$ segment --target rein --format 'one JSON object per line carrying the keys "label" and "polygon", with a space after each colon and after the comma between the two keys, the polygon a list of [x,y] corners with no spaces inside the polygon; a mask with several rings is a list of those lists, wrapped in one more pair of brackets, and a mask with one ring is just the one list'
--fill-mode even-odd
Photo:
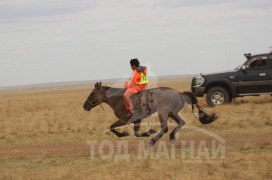
{"label": "rein", "polygon": [[[103,101],[102,101],[99,103],[94,104],[88,100],[85,100],[89,103],[89,107],[92,107],[90,106],[94,107],[98,105],[100,105],[100,107],[104,110],[105,110],[101,104]],[[94,102],[96,100],[95,98]]]}
{"label": "rein", "polygon": [[[104,102],[115,95],[125,90],[126,89],[122,89],[118,91],[117,92],[112,94],[108,97],[107,97],[104,99],[103,99],[99,102],[93,104],[93,102],[97,100],[99,98],[94,99],[93,101],[89,101],[87,98],[86,102],[90,103],[89,104],[90,109],[92,107],[96,107],[94,106],[100,105],[100,107],[104,110],[106,110],[102,107],[101,103]],[[101,86],[99,92],[101,95],[101,91],[102,87]]]}

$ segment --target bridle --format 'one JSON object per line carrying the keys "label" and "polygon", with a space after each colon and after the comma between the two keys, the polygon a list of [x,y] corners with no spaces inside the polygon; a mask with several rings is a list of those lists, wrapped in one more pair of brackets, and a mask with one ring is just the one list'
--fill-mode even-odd
{"label": "bridle", "polygon": [[[89,103],[89,108],[92,108],[98,105],[100,105],[100,106],[104,111],[104,109],[101,104],[103,102],[108,98],[106,97],[105,99],[100,101],[101,102],[95,103],[94,103],[98,98],[97,96],[93,101],[89,101],[88,99],[85,101]],[[102,85],[99,90],[99,94],[103,95],[102,94],[101,91],[102,87]]]}
{"label": "bridle", "polygon": [[[121,90],[116,92],[116,93],[113,94],[108,97],[106,95],[106,98],[105,98],[100,101],[96,103],[94,103],[98,98],[97,96],[93,101],[89,101],[88,99],[85,101],[89,103],[89,108],[92,108],[98,105],[100,105],[100,107],[104,110],[105,110],[101,104],[103,102],[104,102],[113,96],[121,92],[122,91],[126,90],[125,89],[121,89]],[[99,90],[99,94],[103,95],[102,94],[101,91],[102,87],[102,85]]]}

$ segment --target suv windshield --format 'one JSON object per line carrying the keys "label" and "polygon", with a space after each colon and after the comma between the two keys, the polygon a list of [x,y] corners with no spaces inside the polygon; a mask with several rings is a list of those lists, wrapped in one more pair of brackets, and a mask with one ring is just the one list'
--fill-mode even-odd
{"label": "suv windshield", "polygon": [[254,57],[247,62],[246,65],[249,69],[262,69],[267,67],[267,55],[263,56],[258,56]]}
{"label": "suv windshield", "polygon": [[242,66],[246,64],[245,63],[248,61],[246,60],[245,62],[235,68],[234,70],[238,70],[241,69]]}
{"label": "suv windshield", "polygon": [[267,64],[266,65],[267,55],[262,55],[264,56],[259,56],[253,57],[249,60],[248,60],[244,63],[235,68],[234,70],[238,70],[241,69],[242,66],[245,65],[248,67],[246,68],[257,68],[255,67],[259,68],[263,66],[264,68]]}
{"label": "suv windshield", "polygon": [[233,70],[239,70],[242,66],[243,65],[240,65]]}

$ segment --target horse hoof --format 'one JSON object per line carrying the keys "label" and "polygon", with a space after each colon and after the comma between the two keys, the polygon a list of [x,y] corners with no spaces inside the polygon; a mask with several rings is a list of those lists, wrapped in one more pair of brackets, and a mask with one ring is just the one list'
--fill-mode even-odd
{"label": "horse hoof", "polygon": [[148,148],[153,148],[154,147],[153,143],[149,143],[147,147]]}
{"label": "horse hoof", "polygon": [[150,148],[154,147],[154,143],[155,145],[154,141],[151,140],[148,144],[148,148]]}
{"label": "horse hoof", "polygon": [[123,132],[122,134],[122,138],[123,137],[131,135],[127,132]]}
{"label": "horse hoof", "polygon": [[155,130],[151,129],[148,131],[149,136],[150,135],[157,133]]}

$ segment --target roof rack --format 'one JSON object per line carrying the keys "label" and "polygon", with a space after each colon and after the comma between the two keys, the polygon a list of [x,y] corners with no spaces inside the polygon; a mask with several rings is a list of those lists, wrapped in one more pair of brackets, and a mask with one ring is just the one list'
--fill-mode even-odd
{"label": "roof rack", "polygon": [[252,58],[251,57],[251,53],[247,53],[249,54],[244,54],[244,56],[248,59]]}

